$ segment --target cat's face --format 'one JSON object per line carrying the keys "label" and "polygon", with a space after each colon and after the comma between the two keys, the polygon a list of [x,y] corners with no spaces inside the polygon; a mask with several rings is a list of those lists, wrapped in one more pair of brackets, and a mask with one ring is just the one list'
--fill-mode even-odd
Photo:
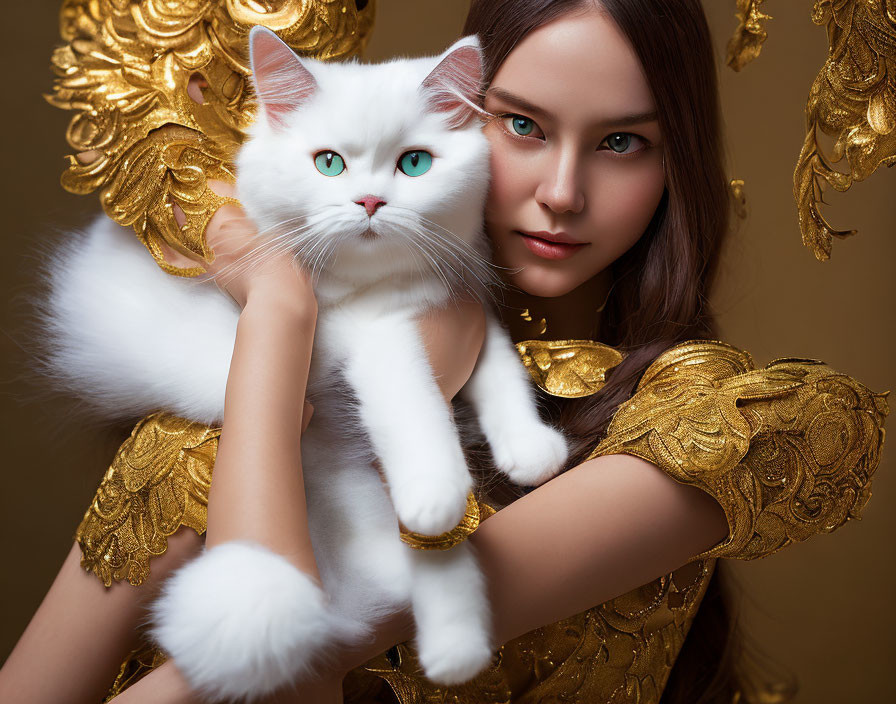
{"label": "cat's face", "polygon": [[464,39],[440,57],[373,65],[322,63],[299,59],[270,32],[255,29],[252,36],[251,55],[261,114],[238,158],[238,194],[245,208],[272,246],[293,249],[310,269],[359,279],[431,268],[465,255],[464,251],[481,246],[482,214],[488,183],[488,148],[477,119],[462,98],[474,101],[479,87],[480,64],[478,45]]}

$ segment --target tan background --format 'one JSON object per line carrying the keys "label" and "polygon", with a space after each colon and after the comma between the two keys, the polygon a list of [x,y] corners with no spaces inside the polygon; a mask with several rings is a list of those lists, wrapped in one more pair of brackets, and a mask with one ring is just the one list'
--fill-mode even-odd
{"label": "tan background", "polygon": [[[768,26],[771,35],[760,59],[738,74],[720,69],[733,176],[746,179],[750,216],[727,255],[716,303],[725,340],[750,350],[760,365],[782,355],[820,358],[878,391],[895,388],[893,323],[896,171],[879,173],[844,196],[833,194],[827,211],[835,225],[859,229],[859,237],[835,244],[832,262],[818,263],[800,243],[791,193],[791,173],[803,137],[803,109],[808,87],[827,54],[826,32],[809,21],[810,0],[773,0],[766,5],[775,18]],[[3,91],[4,162],[11,166],[3,172],[4,225],[0,275],[5,300],[0,323],[0,404],[3,480],[0,498],[3,544],[0,573],[0,660],[5,658],[43,596],[70,545],[70,537],[121,434],[84,425],[81,415],[56,400],[37,397],[28,382],[25,322],[39,245],[53,241],[98,210],[94,197],[73,197],[59,188],[67,116],[43,103],[41,94],[50,84],[48,57],[56,42],[56,1],[6,4],[6,32],[1,50],[6,86]],[[802,681],[801,704],[896,701],[892,663],[896,650],[896,610],[894,606],[896,514],[894,507],[896,447],[885,451],[864,521],[757,562],[733,565],[743,589],[743,620],[769,653],[790,667]],[[376,28],[368,58],[438,51],[459,35],[467,0],[380,0]],[[734,26],[734,0],[705,0],[721,66],[725,43]],[[90,643],[73,644],[73,658]],[[697,150],[701,135],[690,135]]]}

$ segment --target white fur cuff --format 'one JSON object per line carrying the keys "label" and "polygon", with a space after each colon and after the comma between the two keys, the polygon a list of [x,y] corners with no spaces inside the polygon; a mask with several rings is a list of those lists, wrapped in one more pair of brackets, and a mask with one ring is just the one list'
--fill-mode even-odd
{"label": "white fur cuff", "polygon": [[153,605],[153,635],[195,689],[216,700],[251,699],[265,695],[305,674],[309,674],[314,661],[345,627],[344,620],[328,611],[324,593],[312,580],[281,556],[258,544],[246,542],[230,542],[213,547],[180,569],[166,582],[161,596]]}

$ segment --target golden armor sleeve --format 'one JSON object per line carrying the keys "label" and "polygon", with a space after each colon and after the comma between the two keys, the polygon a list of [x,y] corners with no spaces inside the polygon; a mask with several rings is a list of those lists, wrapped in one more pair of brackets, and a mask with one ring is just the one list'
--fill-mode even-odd
{"label": "golden armor sleeve", "polygon": [[606,436],[590,456],[624,453],[651,461],[678,482],[699,487],[720,503],[729,523],[729,537],[715,547],[695,557],[752,559],[769,555],[791,543],[801,541],[817,533],[829,532],[859,515],[871,496],[870,480],[878,464],[885,433],[883,425],[888,411],[887,394],[875,394],[851,377],[836,372],[817,360],[788,358],[777,359],[758,371],[747,353],[720,342],[691,341],[672,348],[655,360],[642,377],[635,394],[616,411]]}
{"label": "golden armor sleeve", "polygon": [[109,586],[115,581],[126,580],[134,586],[142,584],[150,573],[150,558],[163,554],[167,548],[167,539],[181,526],[188,526],[201,535],[206,531],[208,494],[220,430],[164,413],[155,413],[141,420],[119,450],[102,480],[94,498],[75,534],[82,553],[81,565]]}

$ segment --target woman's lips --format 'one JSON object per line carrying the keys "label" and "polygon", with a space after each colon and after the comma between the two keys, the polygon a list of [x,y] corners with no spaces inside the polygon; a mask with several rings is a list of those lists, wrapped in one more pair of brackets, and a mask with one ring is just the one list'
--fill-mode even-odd
{"label": "woman's lips", "polygon": [[542,258],[554,260],[560,260],[571,257],[588,243],[574,243],[568,236],[543,232],[535,233],[525,233],[521,231],[513,231],[521,237],[526,247],[534,254]]}

